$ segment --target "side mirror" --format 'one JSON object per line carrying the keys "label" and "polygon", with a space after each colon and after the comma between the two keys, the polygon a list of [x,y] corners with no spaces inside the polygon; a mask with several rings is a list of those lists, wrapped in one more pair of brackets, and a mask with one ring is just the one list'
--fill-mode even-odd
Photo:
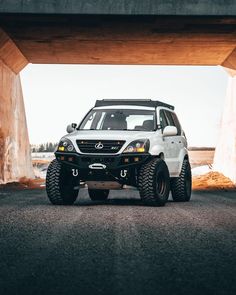
{"label": "side mirror", "polygon": [[178,132],[176,127],[174,126],[166,126],[163,131],[163,137],[173,136],[177,135]]}
{"label": "side mirror", "polygon": [[77,124],[75,123],[71,123],[73,124],[68,125],[66,129],[67,133],[71,133],[74,132],[77,126]]}

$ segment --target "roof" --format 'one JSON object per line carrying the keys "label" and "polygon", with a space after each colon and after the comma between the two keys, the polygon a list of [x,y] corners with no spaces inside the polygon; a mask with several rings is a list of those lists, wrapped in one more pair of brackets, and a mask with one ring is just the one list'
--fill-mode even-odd
{"label": "roof", "polygon": [[109,106],[116,105],[132,105],[136,106],[155,107],[160,107],[160,106],[168,108],[172,110],[174,110],[174,106],[173,106],[157,100],[145,99],[105,99],[101,100],[97,100],[95,104],[95,107]]}
{"label": "roof", "polygon": [[149,107],[133,105],[110,105],[108,106],[94,107],[93,110],[139,110],[146,111],[144,110],[149,111],[155,111],[155,108],[153,107]]}

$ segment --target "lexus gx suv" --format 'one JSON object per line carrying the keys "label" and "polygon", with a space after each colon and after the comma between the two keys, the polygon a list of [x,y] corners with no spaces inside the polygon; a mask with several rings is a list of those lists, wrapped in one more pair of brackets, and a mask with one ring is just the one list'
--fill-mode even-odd
{"label": "lexus gx suv", "polygon": [[118,190],[130,188],[135,188],[139,191],[141,200],[147,204],[164,206],[168,199],[170,192],[174,201],[185,202],[190,200],[192,181],[186,138],[178,119],[173,106],[159,101],[147,100],[107,100],[97,100],[95,105],[86,115],[79,125],[73,123],[67,127],[67,134],[62,137],[55,152],[55,158],[50,164],[47,172],[46,187],[48,197],[52,204],[59,205],[70,205],[74,203],[78,195],[79,190],[82,185],[87,187],[90,198],[94,201],[107,200],[110,190]]}

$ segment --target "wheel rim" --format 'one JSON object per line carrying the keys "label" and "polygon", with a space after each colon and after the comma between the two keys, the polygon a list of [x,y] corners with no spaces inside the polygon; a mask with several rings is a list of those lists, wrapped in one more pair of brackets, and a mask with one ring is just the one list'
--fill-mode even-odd
{"label": "wheel rim", "polygon": [[166,187],[166,182],[165,177],[163,173],[159,173],[157,176],[156,183],[156,191],[159,196],[163,197],[165,195]]}

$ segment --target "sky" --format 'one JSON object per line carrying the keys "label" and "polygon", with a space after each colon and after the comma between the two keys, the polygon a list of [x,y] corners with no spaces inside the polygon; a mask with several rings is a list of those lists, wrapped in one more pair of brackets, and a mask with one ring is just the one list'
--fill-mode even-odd
{"label": "sky", "polygon": [[143,98],[160,100],[175,106],[175,110],[187,137],[189,146],[216,146],[219,128],[226,90],[228,75],[222,67],[216,66],[209,67],[191,66],[148,66],[82,65],[35,65],[29,64],[21,73],[22,84],[30,142],[34,144],[49,142],[58,142],[62,136],[66,134],[66,126],[71,123],[79,123],[88,111],[95,103],[96,99],[111,98],[124,98],[128,99]]}

